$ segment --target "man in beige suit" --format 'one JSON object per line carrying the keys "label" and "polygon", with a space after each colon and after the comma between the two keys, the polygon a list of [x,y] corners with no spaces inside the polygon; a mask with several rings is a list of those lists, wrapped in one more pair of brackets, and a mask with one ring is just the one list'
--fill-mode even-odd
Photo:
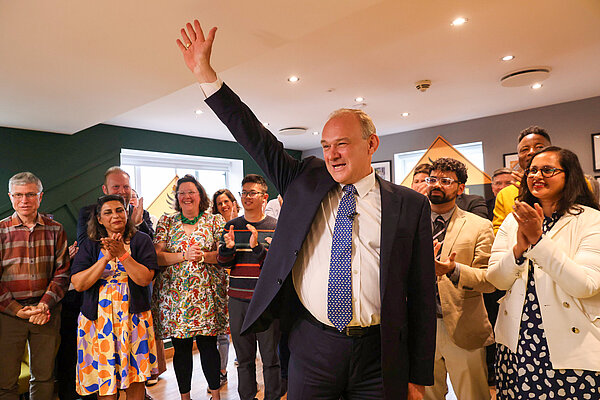
{"label": "man in beige suit", "polygon": [[464,192],[467,173],[465,165],[459,161],[449,158],[440,158],[433,163],[431,175],[426,179],[428,186],[428,195],[431,205],[431,218],[433,227],[435,263],[437,279],[437,327],[435,364],[434,368],[435,386],[426,388],[426,399],[444,400],[447,391],[446,376],[448,372],[454,390],[459,400],[468,399],[490,399],[490,394],[487,383],[487,371],[485,359],[485,346],[493,343],[492,327],[489,322],[483,299],[482,292],[491,292],[495,288],[485,279],[487,266],[494,238],[491,222],[476,215],[462,210],[456,206],[455,201],[457,196]]}

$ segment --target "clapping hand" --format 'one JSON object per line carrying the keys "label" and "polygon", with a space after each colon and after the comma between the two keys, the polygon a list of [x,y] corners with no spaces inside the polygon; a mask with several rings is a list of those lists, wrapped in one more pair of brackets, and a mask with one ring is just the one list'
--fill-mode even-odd
{"label": "clapping hand", "polygon": [[258,232],[255,227],[251,224],[246,224],[247,229],[251,232],[251,235],[249,241],[250,248],[254,248],[259,245],[258,244]]}
{"label": "clapping hand", "polygon": [[109,254],[106,255],[110,258],[108,259],[118,258],[122,257],[126,252],[126,250],[122,239],[122,235],[120,233],[116,233],[109,236],[111,237],[101,238],[101,240],[103,247]]}
{"label": "clapping hand", "polygon": [[228,249],[231,249],[235,247],[235,238],[234,229],[233,225],[230,225],[229,230],[224,235],[225,244]]}
{"label": "clapping hand", "polygon": [[194,244],[190,245],[185,253],[185,260],[192,261],[199,261],[203,259],[204,257],[204,252],[198,244]]}
{"label": "clapping hand", "polygon": [[134,206],[130,217],[134,225],[135,226],[136,226],[140,225],[143,221],[143,197],[138,198],[138,205]]}
{"label": "clapping hand", "polygon": [[544,218],[544,214],[541,206],[536,202],[533,207],[526,203],[516,200],[513,209],[513,214],[518,224],[517,237],[517,242],[514,248],[514,254],[516,258],[520,257],[527,248],[537,242],[541,236],[543,231],[542,228]]}

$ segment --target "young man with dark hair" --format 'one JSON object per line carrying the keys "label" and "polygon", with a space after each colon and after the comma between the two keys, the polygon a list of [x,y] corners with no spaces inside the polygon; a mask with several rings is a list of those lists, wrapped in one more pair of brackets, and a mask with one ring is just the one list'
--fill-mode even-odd
{"label": "young man with dark hair", "polygon": [[241,201],[245,214],[228,222],[225,226],[225,232],[217,259],[220,265],[231,267],[229,290],[229,310],[231,335],[238,362],[238,392],[241,400],[254,400],[257,392],[255,356],[257,340],[263,365],[263,375],[265,386],[265,400],[280,399],[280,366],[277,350],[280,335],[279,320],[274,320],[270,327],[263,332],[241,335],[243,322],[266,256],[270,240],[277,224],[277,220],[264,214],[264,206],[268,198],[266,181],[261,175],[249,174],[242,181]]}

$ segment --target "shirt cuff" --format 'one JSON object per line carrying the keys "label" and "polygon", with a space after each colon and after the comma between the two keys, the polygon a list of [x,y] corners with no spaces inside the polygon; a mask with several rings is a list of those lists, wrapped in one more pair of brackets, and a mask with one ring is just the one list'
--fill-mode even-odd
{"label": "shirt cuff", "polygon": [[219,76],[217,76],[217,80],[213,82],[207,83],[200,83],[200,87],[206,99],[215,93],[222,87],[223,83],[223,82]]}
{"label": "shirt cuff", "polygon": [[449,274],[446,274],[446,275],[449,279],[455,286],[458,285],[460,278],[460,265],[459,263],[455,263],[455,268],[453,272]]}

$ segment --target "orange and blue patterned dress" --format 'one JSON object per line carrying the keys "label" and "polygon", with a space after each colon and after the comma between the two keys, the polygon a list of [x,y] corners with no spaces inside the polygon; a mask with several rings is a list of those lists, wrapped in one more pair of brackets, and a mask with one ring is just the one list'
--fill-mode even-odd
{"label": "orange and blue patterned dress", "polygon": [[[122,264],[113,260],[108,263],[101,277],[99,293],[98,318],[93,322],[80,313],[78,321],[77,345],[78,351],[76,389],[81,396],[94,393],[103,396],[116,394],[118,389],[126,389],[134,382],[144,382],[149,379],[152,373],[158,373],[153,323],[150,310],[132,315],[129,311],[129,297],[128,276]],[[99,259],[103,257],[102,250],[99,255]]]}

